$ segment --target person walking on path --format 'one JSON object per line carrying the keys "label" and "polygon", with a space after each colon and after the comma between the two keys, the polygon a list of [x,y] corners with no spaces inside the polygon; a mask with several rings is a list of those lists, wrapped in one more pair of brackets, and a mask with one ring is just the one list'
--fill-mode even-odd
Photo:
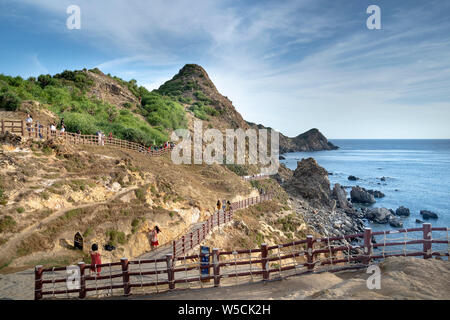
{"label": "person walking on path", "polygon": [[[94,265],[100,265],[101,263],[101,257],[99,252],[98,251],[98,245],[95,243],[94,243],[91,248],[90,254],[91,260],[91,264]],[[91,273],[96,271],[96,275],[100,277],[101,267],[97,267],[95,266],[90,268]]]}
{"label": "person walking on path", "polygon": [[216,206],[217,206],[217,210],[220,211],[222,207],[222,204],[220,200],[218,200]]}

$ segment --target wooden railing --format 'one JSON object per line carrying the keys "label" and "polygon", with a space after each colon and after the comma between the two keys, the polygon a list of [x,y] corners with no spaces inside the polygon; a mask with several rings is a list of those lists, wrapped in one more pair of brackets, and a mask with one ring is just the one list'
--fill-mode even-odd
{"label": "wooden railing", "polygon": [[[67,298],[85,298],[87,293],[100,292],[110,295],[123,295],[157,293],[168,290],[191,288],[217,287],[237,283],[240,279],[246,282],[258,280],[266,281],[272,278],[282,278],[310,273],[333,272],[349,269],[366,268],[372,261],[395,256],[414,256],[426,259],[434,257],[449,257],[450,247],[448,228],[444,227],[431,228],[431,224],[423,224],[422,228],[405,229],[377,232],[372,232],[370,228],[366,228],[364,233],[331,238],[314,238],[311,234],[305,239],[269,246],[263,243],[259,248],[247,250],[221,251],[215,248],[210,252],[177,257],[170,254],[158,259],[129,261],[124,257],[120,262],[98,265],[87,265],[79,262],[79,287],[74,289],[69,288],[66,267],[45,269],[38,265],[35,270],[35,299],[41,299],[46,296],[66,295]],[[100,267],[107,268],[102,276],[85,275],[85,269]],[[432,244],[442,246],[442,251],[432,251]],[[364,240],[361,245],[351,244],[359,239]],[[408,238],[415,233],[420,233],[416,237]],[[389,239],[390,235],[399,238]],[[53,287],[44,289],[44,285]],[[377,243],[371,242],[374,237]]]}
{"label": "wooden railing", "polygon": [[206,237],[215,227],[219,227],[229,222],[233,219],[233,212],[262,202],[272,200],[273,195],[269,193],[256,197],[248,198],[243,200],[231,203],[230,210],[220,210],[215,213],[207,220],[202,223],[196,230],[192,231],[176,240],[172,242],[172,252],[174,258],[180,255],[184,255],[202,242]]}
{"label": "wooden railing", "polygon": [[270,175],[264,174],[255,174],[257,175],[243,176],[243,179],[246,181],[263,180],[266,179],[270,177]]}
{"label": "wooden railing", "polygon": [[41,126],[38,122],[28,125],[25,121],[15,120],[5,120],[1,119],[0,124],[1,134],[8,132],[27,138],[45,139],[46,140],[58,138],[63,139],[67,143],[78,145],[106,146],[131,150],[143,153],[150,156],[160,156],[168,153],[173,149],[169,147],[156,150],[149,150],[149,148],[141,144],[121,139],[105,137],[101,138],[97,135],[84,135],[68,132],[61,133],[59,130],[55,131],[50,130],[50,126]]}

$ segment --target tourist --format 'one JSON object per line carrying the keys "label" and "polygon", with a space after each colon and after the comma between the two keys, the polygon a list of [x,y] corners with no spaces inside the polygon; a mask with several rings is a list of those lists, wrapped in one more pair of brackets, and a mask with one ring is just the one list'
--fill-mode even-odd
{"label": "tourist", "polygon": [[65,127],[64,119],[65,118],[61,118],[60,125],[61,129],[64,125]]}
{"label": "tourist", "polygon": [[41,125],[38,121],[37,123],[38,131],[38,135],[40,139],[43,139],[42,131],[43,129],[43,125]]}
{"label": "tourist", "polygon": [[112,132],[109,132],[109,142],[111,143],[112,142],[113,134]]}
{"label": "tourist", "polygon": [[221,202],[219,199],[217,202],[217,207],[218,211],[220,211],[222,206]]}
{"label": "tourist", "polygon": [[65,126],[63,125],[62,124],[60,132],[62,136],[63,134],[64,136],[65,130]]}
{"label": "tourist", "polygon": [[[101,259],[100,254],[98,251],[98,245],[94,243],[91,248],[92,249],[90,253],[91,261],[91,265],[100,265],[101,263]],[[96,272],[96,275],[100,277],[101,267],[96,267],[94,266],[90,268],[91,272]]]}
{"label": "tourist", "polygon": [[52,136],[56,136],[56,127],[55,123],[52,123],[50,127],[51,135]]}
{"label": "tourist", "polygon": [[227,201],[226,206],[226,211],[230,211],[231,209],[231,205],[230,201]]}
{"label": "tourist", "polygon": [[100,146],[102,143],[102,133],[99,129],[99,131],[97,131],[98,143]]}
{"label": "tourist", "polygon": [[158,234],[160,231],[159,227],[157,226],[155,226],[153,230],[150,230],[149,237],[150,235],[151,248],[152,250],[156,248],[159,244],[158,239]]}
{"label": "tourist", "polygon": [[29,132],[32,130],[32,125],[33,119],[31,115],[32,114],[28,114],[26,119],[26,123],[27,129]]}

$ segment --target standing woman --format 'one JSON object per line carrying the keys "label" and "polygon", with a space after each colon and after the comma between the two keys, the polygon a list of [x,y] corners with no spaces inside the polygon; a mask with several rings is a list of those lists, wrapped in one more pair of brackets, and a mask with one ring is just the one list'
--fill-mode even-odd
{"label": "standing woman", "polygon": [[159,227],[157,226],[155,226],[153,230],[150,231],[150,235],[151,247],[152,250],[156,248],[159,244],[158,239],[158,234],[160,231]]}
{"label": "standing woman", "polygon": [[98,251],[98,245],[95,243],[94,243],[91,248],[90,254],[91,260],[91,265],[95,265],[89,269],[91,270],[90,271],[96,273],[97,276],[100,276],[101,268],[96,266],[101,264],[101,259],[100,254]]}

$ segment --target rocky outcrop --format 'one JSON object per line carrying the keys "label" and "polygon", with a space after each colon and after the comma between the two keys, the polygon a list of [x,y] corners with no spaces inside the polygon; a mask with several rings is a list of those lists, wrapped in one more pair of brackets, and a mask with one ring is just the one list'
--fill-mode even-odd
{"label": "rocky outcrop", "polygon": [[409,208],[403,207],[405,206],[400,206],[400,207],[396,209],[395,214],[398,216],[408,216],[410,215],[410,211]]}
{"label": "rocky outcrop", "polygon": [[297,167],[293,174],[292,178],[286,182],[285,189],[291,194],[302,197],[304,199],[309,201],[311,205],[322,206],[330,206],[330,184],[327,171],[323,167],[322,169],[312,157],[307,159],[303,159],[297,163]]}
{"label": "rocky outcrop", "polygon": [[377,223],[382,224],[388,223],[389,219],[389,217],[393,215],[392,214],[387,208],[372,208],[365,211],[365,217],[370,220]]}
{"label": "rocky outcrop", "polygon": [[310,130],[297,136],[292,138],[280,135],[280,153],[307,151],[334,150],[338,149],[338,147],[328,141],[326,137],[318,130],[318,129],[314,128]]}
{"label": "rocky outcrop", "polygon": [[386,208],[374,208],[370,209],[366,209],[365,212],[365,218],[376,223],[383,224],[389,223],[392,227],[402,227],[403,223],[401,219],[393,214],[391,210]]}
{"label": "rocky outcrop", "polygon": [[274,177],[277,181],[277,182],[281,184],[291,179],[293,175],[293,171],[285,166],[284,164],[280,164],[279,169],[278,167],[278,172]]}
{"label": "rocky outcrop", "polygon": [[391,214],[388,218],[388,223],[389,221],[390,226],[395,227],[403,227],[403,223],[401,219],[399,217],[392,215]]}
{"label": "rocky outcrop", "polygon": [[438,217],[439,216],[435,213],[427,210],[421,210],[420,213],[424,219],[437,219]]}
{"label": "rocky outcrop", "polygon": [[343,187],[338,183],[336,183],[334,187],[332,192],[332,196],[337,202],[338,208],[341,208],[345,212],[350,214],[354,214],[356,210],[353,207],[352,203],[347,199],[347,193]]}
{"label": "rocky outcrop", "polygon": [[355,181],[359,180],[359,178],[355,176],[351,175],[349,177],[348,175],[348,180],[351,181]]}
{"label": "rocky outcrop", "polygon": [[356,187],[352,187],[350,194],[352,202],[359,203],[372,204],[376,202],[374,196],[371,194],[365,189],[361,187],[357,186]]}

